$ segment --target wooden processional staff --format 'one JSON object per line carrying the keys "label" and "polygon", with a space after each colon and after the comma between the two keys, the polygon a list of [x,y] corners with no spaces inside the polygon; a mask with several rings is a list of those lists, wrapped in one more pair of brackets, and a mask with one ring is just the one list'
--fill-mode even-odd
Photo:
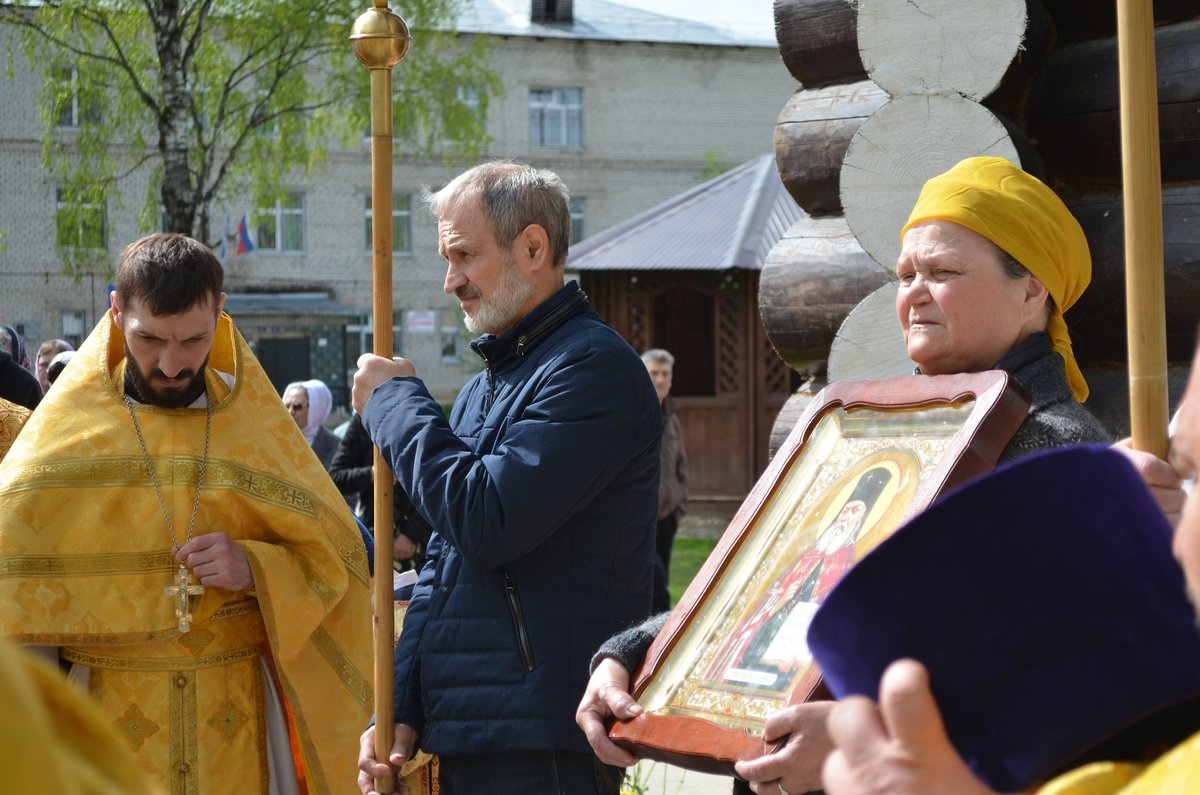
{"label": "wooden processional staff", "polygon": [[[393,355],[392,249],[393,163],[392,68],[406,56],[411,39],[406,22],[388,8],[387,0],[374,0],[374,7],[367,10],[354,23],[350,37],[354,54],[370,71],[371,135],[371,172],[373,303],[373,345],[375,354],[390,359]],[[391,532],[376,533],[374,557],[374,701],[376,725],[375,742],[376,759],[384,761],[389,757],[394,734],[393,705],[393,647],[394,627]],[[393,483],[390,467],[376,446],[374,453],[374,528],[391,528],[393,521]],[[375,790],[381,793],[394,793],[394,779],[376,779]]]}
{"label": "wooden processional staff", "polygon": [[1127,329],[1132,446],[1165,459],[1167,454],[1168,401],[1166,369],[1165,313],[1161,175],[1153,11],[1150,0],[1117,0],[1121,143],[1124,216]]}

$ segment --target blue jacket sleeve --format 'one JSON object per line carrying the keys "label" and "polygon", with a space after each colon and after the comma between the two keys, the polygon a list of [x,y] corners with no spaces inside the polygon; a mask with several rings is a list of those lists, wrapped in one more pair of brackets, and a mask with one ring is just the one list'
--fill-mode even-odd
{"label": "blue jacket sleeve", "polygon": [[418,650],[428,611],[429,601],[443,549],[442,541],[435,532],[428,543],[426,560],[413,591],[403,622],[402,630],[394,656],[394,721],[412,726],[419,734],[423,731],[424,720],[420,694],[420,658]]}
{"label": "blue jacket sleeve", "polygon": [[395,378],[377,387],[363,411],[363,422],[392,465],[406,492],[440,535],[466,558],[485,568],[499,568],[533,550],[619,477],[631,457],[651,448],[655,459],[661,434],[661,412],[645,391],[650,387],[643,367],[633,368],[614,349],[582,345],[540,368],[528,380],[505,387],[522,393],[500,395],[483,424],[485,428],[505,427],[498,440],[478,452],[455,435],[440,408],[417,377]]}
{"label": "blue jacket sleeve", "polygon": [[369,575],[374,576],[374,541],[370,532],[356,515],[351,512],[362,537],[366,550],[368,565]]}

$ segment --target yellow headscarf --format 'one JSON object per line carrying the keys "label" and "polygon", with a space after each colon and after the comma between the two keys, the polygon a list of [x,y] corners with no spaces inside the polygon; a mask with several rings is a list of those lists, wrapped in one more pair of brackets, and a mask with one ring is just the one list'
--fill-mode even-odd
{"label": "yellow headscarf", "polygon": [[1048,186],[1005,159],[998,157],[976,157],[963,160],[948,171],[926,181],[900,237],[918,223],[931,220],[946,220],[963,226],[983,236],[1012,256],[1045,286],[1056,304],[1047,328],[1053,347],[1064,359],[1066,376],[1077,400],[1086,401],[1089,390],[1073,354],[1070,339],[1063,315],[1079,298],[1090,283],[1092,266],[1088,244],[1080,225],[1062,201]]}

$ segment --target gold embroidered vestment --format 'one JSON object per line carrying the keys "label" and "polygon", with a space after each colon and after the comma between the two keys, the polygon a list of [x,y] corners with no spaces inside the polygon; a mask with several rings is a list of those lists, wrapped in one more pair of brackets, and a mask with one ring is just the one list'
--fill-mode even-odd
{"label": "gold embroidered vestment", "polygon": [[[264,689],[260,659],[268,660],[293,717],[305,777],[311,793],[353,792],[358,739],[371,713],[371,629],[366,555],[358,529],[345,503],[227,315],[220,318],[206,379],[213,414],[209,457],[195,533],[225,532],[245,550],[254,576],[254,590],[238,594],[211,586],[192,600],[193,628],[180,634],[171,598],[162,593],[176,571],[169,535],[123,399],[124,341],[107,314],[33,415],[0,466],[0,633],[21,644],[59,646],[65,659],[90,667],[89,691],[151,775],[173,793],[266,792]],[[200,467],[205,431],[205,410],[137,406],[137,416],[163,497],[176,528],[187,527]],[[234,375],[231,388],[213,370]]]}

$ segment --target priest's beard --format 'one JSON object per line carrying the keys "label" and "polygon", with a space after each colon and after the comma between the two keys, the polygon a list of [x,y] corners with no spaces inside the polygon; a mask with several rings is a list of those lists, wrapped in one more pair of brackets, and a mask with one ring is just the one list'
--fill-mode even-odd
{"label": "priest's beard", "polygon": [[188,406],[196,400],[205,390],[204,370],[208,361],[207,355],[198,372],[189,369],[181,370],[174,379],[188,379],[182,386],[157,388],[151,383],[155,379],[167,379],[161,370],[156,369],[147,374],[143,373],[126,343],[126,372],[142,402],[164,408],[179,408]]}
{"label": "priest's beard", "polygon": [[490,333],[497,334],[513,326],[519,318],[518,314],[534,290],[533,284],[523,280],[519,271],[511,256],[506,253],[503,257],[501,263],[502,272],[500,281],[491,296],[485,298],[479,289],[471,285],[465,286],[458,291],[460,297],[467,295],[477,298],[479,302],[478,308],[474,317],[466,317],[464,323],[468,330],[476,334]]}

